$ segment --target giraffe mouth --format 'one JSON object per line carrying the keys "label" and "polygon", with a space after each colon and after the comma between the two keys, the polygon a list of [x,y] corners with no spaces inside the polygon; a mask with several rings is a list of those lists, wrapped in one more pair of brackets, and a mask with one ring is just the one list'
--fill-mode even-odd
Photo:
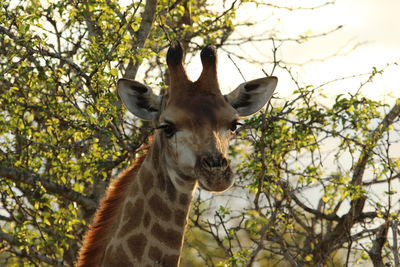
{"label": "giraffe mouth", "polygon": [[200,188],[212,192],[222,192],[228,190],[232,186],[234,182],[234,178],[233,173],[229,165],[225,168],[220,168],[215,167],[210,169],[200,168],[196,171]]}

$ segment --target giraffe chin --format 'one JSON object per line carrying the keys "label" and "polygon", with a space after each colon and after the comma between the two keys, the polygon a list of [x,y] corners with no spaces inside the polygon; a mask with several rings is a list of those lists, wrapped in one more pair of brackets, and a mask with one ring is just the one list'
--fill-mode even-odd
{"label": "giraffe chin", "polygon": [[225,168],[213,168],[208,170],[202,169],[196,171],[200,188],[201,188],[207,191],[214,192],[221,192],[225,191],[231,187],[234,183],[234,176],[232,171],[230,167]]}

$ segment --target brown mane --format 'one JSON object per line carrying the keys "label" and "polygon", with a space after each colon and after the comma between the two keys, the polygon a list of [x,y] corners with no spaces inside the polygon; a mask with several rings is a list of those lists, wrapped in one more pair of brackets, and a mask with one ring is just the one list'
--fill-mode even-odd
{"label": "brown mane", "polygon": [[98,266],[103,256],[106,244],[105,240],[108,238],[110,233],[106,230],[110,229],[110,224],[112,224],[117,214],[118,209],[116,207],[120,206],[121,202],[125,197],[129,185],[133,180],[147,155],[149,145],[145,145],[143,149],[144,153],[138,156],[130,167],[123,172],[119,177],[111,182],[104,196],[100,202],[99,208],[96,213],[94,219],[87,232],[84,238],[84,243],[79,253],[77,267]]}

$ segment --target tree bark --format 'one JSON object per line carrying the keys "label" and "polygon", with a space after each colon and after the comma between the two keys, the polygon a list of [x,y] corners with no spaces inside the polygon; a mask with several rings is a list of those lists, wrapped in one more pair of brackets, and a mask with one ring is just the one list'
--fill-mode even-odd
{"label": "tree bark", "polygon": [[[142,13],[142,20],[139,29],[136,33],[133,41],[134,43],[132,47],[132,52],[134,53],[140,49],[144,47],[145,43],[149,36],[155,17],[157,5],[157,0],[147,0],[144,10]],[[138,69],[141,63],[136,58],[135,60],[131,59],[128,64],[126,71],[125,70],[124,78],[135,79]]]}

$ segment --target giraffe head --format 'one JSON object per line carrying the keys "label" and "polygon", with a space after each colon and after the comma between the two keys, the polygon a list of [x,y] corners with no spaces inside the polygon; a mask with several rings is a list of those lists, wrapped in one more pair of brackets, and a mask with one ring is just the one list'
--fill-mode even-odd
{"label": "giraffe head", "polygon": [[184,52],[178,42],[172,44],[167,53],[167,61],[170,77],[170,88],[165,96],[155,95],[150,87],[133,80],[123,79],[118,80],[118,92],[123,102],[130,112],[142,119],[153,121],[157,130],[154,142],[160,141],[162,148],[160,157],[164,156],[167,171],[173,183],[177,186],[182,186],[187,181],[197,181],[204,190],[220,192],[229,188],[234,182],[232,170],[227,159],[229,141],[232,137],[240,117],[253,114],[265,105],[270,99],[277,84],[277,77],[267,77],[243,83],[228,95],[221,94],[217,77],[217,54],[214,47],[208,46],[201,51],[201,58],[203,69],[201,74],[197,81],[193,82],[189,80],[183,66]]}

